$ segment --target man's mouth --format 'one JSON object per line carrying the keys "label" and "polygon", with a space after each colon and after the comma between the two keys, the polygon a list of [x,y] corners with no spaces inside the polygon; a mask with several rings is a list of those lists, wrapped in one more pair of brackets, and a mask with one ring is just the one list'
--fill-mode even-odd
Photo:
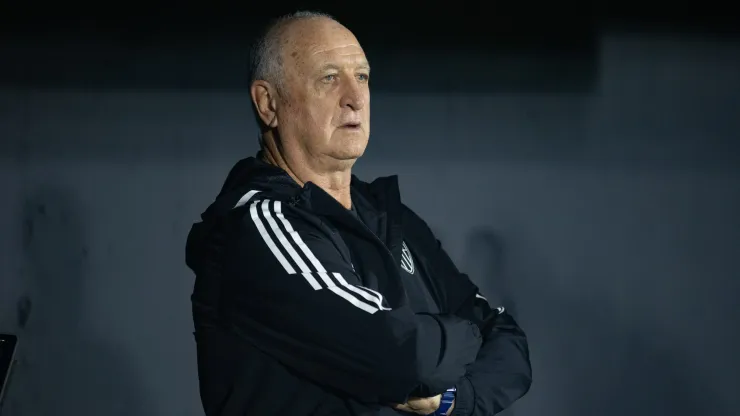
{"label": "man's mouth", "polygon": [[341,125],[341,128],[348,129],[358,129],[361,127],[361,123],[357,122],[349,122],[351,123],[346,123]]}

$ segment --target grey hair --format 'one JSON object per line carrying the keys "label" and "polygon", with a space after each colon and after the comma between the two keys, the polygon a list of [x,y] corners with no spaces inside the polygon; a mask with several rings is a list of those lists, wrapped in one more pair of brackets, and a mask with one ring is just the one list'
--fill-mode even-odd
{"label": "grey hair", "polygon": [[288,25],[297,21],[320,18],[324,18],[336,21],[333,17],[325,13],[310,11],[299,11],[284,15],[276,19],[271,23],[257,40],[252,49],[250,59],[250,85],[257,80],[262,80],[270,82],[279,90],[283,83],[282,74],[283,67],[282,50],[282,37],[284,30]]}

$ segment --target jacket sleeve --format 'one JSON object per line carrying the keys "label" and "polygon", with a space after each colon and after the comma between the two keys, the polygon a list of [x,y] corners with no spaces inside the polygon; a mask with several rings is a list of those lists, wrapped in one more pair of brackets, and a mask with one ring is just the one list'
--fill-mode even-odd
{"label": "jacket sleeve", "polygon": [[450,306],[456,316],[477,323],[482,329],[484,341],[475,361],[467,366],[466,374],[456,384],[457,394],[452,416],[476,416],[491,415],[501,412],[527,393],[531,385],[532,377],[527,338],[524,332],[503,307],[491,308],[487,300],[478,291],[467,275],[460,272],[438,242],[436,242],[434,269],[448,288],[456,286],[468,287],[473,289],[464,301]]}
{"label": "jacket sleeve", "polygon": [[227,248],[226,272],[229,325],[232,331],[301,376],[365,402],[384,403],[402,403],[416,386],[431,380],[452,383],[464,375],[466,366],[474,361],[483,340],[478,327],[468,320],[455,316],[437,316],[416,314],[406,305],[391,310],[381,293],[357,285],[362,281],[320,225],[320,220],[284,203],[264,199],[243,208],[246,212]]}
{"label": "jacket sleeve", "polygon": [[[480,416],[497,414],[510,406],[529,391],[532,380],[532,372],[526,335],[512,317],[500,306],[495,312],[490,331],[485,334],[484,342],[476,360],[468,366],[466,374],[456,384],[457,394],[453,416]],[[466,316],[470,313],[480,317],[485,316],[490,308],[486,300],[477,294],[472,301],[473,306],[466,306],[461,315]]]}

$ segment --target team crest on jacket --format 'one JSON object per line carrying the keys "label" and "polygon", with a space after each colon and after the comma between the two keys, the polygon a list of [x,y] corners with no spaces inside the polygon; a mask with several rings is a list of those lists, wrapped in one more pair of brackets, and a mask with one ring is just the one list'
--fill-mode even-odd
{"label": "team crest on jacket", "polygon": [[401,266],[404,270],[410,274],[414,275],[414,263],[413,258],[404,240],[402,243],[402,253]]}

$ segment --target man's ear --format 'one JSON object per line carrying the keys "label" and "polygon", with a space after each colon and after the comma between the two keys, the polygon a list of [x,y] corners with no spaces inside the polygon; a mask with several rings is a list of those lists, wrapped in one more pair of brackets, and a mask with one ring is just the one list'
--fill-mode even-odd
{"label": "man's ear", "polygon": [[252,83],[250,90],[250,93],[257,112],[264,125],[271,128],[275,128],[278,124],[276,108],[277,104],[277,95],[275,89],[269,82],[262,80],[257,80]]}

